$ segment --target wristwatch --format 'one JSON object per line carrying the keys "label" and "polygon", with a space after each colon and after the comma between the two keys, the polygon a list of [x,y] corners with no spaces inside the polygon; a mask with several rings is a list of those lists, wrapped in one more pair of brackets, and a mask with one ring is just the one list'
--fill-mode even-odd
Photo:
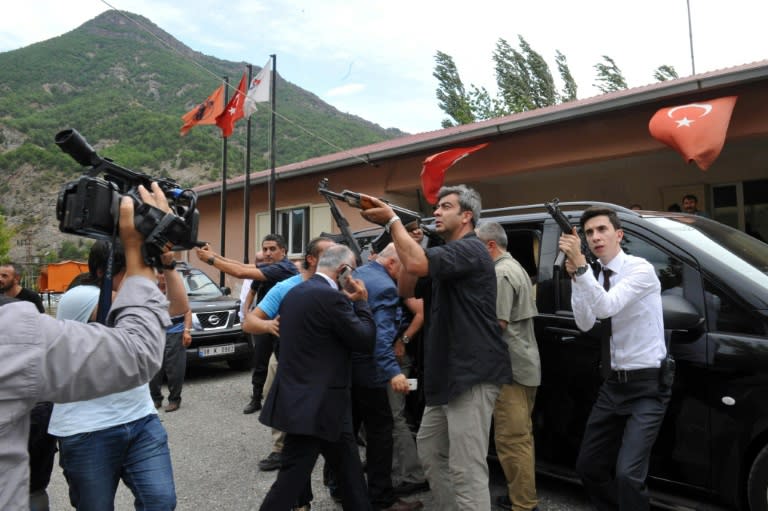
{"label": "wristwatch", "polygon": [[410,341],[410,337],[404,334],[401,337],[403,344],[408,344]]}
{"label": "wristwatch", "polygon": [[580,276],[586,273],[589,268],[589,265],[584,264],[586,265],[579,266],[574,273],[575,276]]}
{"label": "wristwatch", "polygon": [[390,233],[391,226],[396,222],[401,220],[398,215],[394,215],[394,216],[390,218],[384,226],[384,230],[388,233]]}
{"label": "wristwatch", "polygon": [[212,265],[214,265],[215,257],[216,256],[211,256],[206,260],[207,264]]}

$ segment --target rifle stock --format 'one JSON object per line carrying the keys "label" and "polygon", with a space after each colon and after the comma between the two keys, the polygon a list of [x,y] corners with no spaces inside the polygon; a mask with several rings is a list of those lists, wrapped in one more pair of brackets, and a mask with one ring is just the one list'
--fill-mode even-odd
{"label": "rifle stock", "polygon": [[325,197],[330,207],[331,212],[334,219],[349,247],[355,255],[357,265],[360,266],[362,263],[361,249],[358,242],[353,235],[347,220],[338,208],[335,202],[336,199],[341,200],[346,200],[343,195],[337,193],[327,189],[327,177],[320,181],[318,192]]}

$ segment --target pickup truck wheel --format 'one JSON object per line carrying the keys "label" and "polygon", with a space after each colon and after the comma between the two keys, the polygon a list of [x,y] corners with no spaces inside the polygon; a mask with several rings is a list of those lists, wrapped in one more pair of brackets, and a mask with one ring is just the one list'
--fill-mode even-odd
{"label": "pickup truck wheel", "polygon": [[765,446],[755,459],[750,470],[748,481],[747,495],[750,511],[768,511],[768,446]]}
{"label": "pickup truck wheel", "polygon": [[239,371],[244,371],[250,369],[250,359],[233,359],[231,360],[227,360],[227,364],[231,369]]}

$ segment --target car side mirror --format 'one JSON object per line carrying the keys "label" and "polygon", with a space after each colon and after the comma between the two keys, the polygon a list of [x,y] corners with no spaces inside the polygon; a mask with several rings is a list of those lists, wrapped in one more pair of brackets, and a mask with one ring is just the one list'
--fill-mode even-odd
{"label": "car side mirror", "polygon": [[663,319],[665,330],[676,330],[699,331],[704,323],[704,319],[691,303],[682,296],[670,294],[671,295],[662,295]]}
{"label": "car side mirror", "polygon": [[223,294],[223,295],[228,296],[231,294],[231,289],[227,286],[221,286],[220,289]]}

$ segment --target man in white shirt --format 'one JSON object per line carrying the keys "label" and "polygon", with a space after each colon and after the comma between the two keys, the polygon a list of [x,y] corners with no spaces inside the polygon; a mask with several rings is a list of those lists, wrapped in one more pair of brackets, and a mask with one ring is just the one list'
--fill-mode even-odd
{"label": "man in white shirt", "polygon": [[670,384],[660,382],[660,368],[667,354],[664,333],[660,283],[652,265],[644,259],[623,253],[620,244],[624,234],[616,214],[611,208],[588,208],[582,215],[580,224],[592,253],[598,258],[602,268],[598,279],[593,275],[580,248],[580,240],[575,231],[561,235],[559,246],[567,257],[566,269],[573,277],[571,302],[577,326],[583,331],[590,330],[599,318],[603,327],[603,383],[586,425],[576,468],[595,507],[600,510],[649,509],[649,498],[645,483],[651,451],[663,419],[671,394]]}

